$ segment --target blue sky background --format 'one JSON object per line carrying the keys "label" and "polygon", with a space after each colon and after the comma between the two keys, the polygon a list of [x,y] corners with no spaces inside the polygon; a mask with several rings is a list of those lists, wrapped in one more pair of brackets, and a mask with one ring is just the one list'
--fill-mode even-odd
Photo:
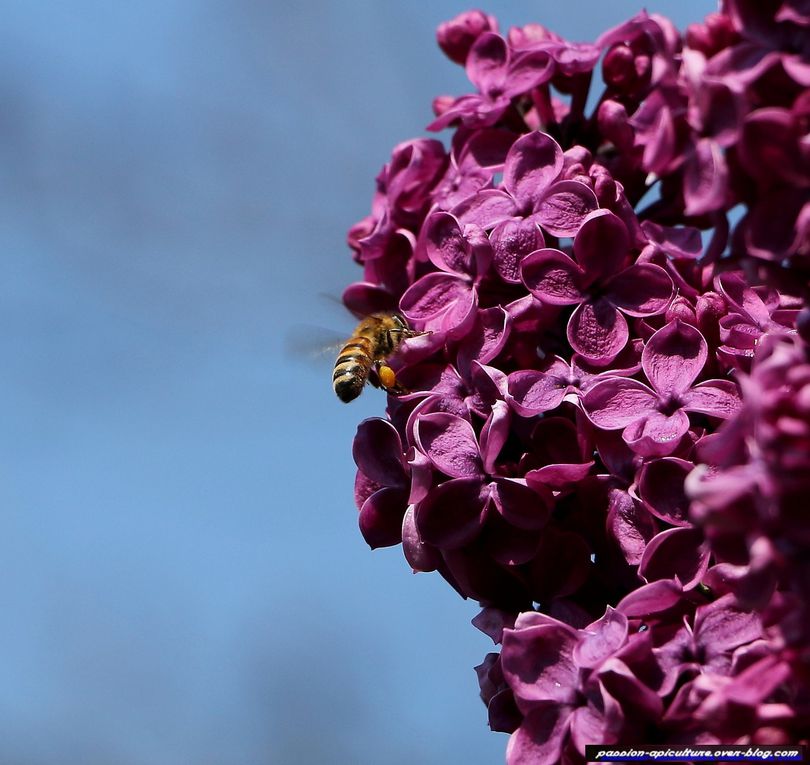
{"label": "blue sky background", "polygon": [[[286,355],[284,337],[301,322],[344,331],[353,324],[318,293],[338,294],[359,275],[344,244],[346,228],[368,211],[374,176],[396,142],[424,133],[433,94],[467,92],[463,71],[443,58],[434,43],[435,25],[470,6],[445,0],[428,4],[184,0],[11,2],[0,28],[0,612],[0,764],[40,765],[488,764],[502,762],[506,736],[489,733],[473,670],[492,645],[468,623],[478,610],[433,575],[412,575],[398,549],[369,552],[356,529],[351,442],[357,422],[383,412],[384,396],[372,390],[349,407],[338,403],[330,389],[330,366],[301,365]],[[507,25],[538,20],[571,39],[587,40],[639,10],[636,0],[490,3],[485,7]],[[663,0],[650,6],[683,26],[714,9],[713,0]]]}

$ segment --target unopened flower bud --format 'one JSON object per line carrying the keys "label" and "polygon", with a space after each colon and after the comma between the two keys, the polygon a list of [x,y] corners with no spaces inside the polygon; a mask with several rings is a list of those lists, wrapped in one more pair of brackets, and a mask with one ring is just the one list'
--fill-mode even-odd
{"label": "unopened flower bud", "polygon": [[464,65],[470,49],[481,34],[490,31],[497,32],[497,20],[492,16],[485,15],[480,9],[462,13],[450,20],[439,25],[437,32],[437,40],[440,47],[449,58],[459,64]]}

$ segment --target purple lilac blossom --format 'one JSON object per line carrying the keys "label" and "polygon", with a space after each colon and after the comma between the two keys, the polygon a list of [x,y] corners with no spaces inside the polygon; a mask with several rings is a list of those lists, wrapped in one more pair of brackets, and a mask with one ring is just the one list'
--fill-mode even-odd
{"label": "purple lilac blossom", "polygon": [[343,293],[355,313],[398,309],[422,335],[406,341],[390,361],[405,392],[389,396],[386,416],[361,422],[354,444],[359,529],[371,547],[400,545],[413,571],[437,571],[459,594],[484,608],[473,623],[501,647],[475,668],[492,729],[509,733],[508,764],[582,763],[585,743],[807,743],[810,715],[810,406],[810,11],[801,0],[722,0],[720,9],[681,33],[663,16],[642,12],[590,42],[568,42],[537,22],[499,32],[497,20],[481,11],[465,12],[438,27],[438,44],[451,60],[465,67],[474,92],[436,98],[430,130],[453,129],[448,144],[422,137],[398,144],[378,177],[369,215],[350,229],[348,241],[363,276]]}

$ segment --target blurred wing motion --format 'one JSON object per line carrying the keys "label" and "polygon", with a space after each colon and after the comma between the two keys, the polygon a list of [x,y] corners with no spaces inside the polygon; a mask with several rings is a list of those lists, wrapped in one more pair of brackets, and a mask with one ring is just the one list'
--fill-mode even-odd
{"label": "blurred wing motion", "polygon": [[293,360],[311,365],[325,366],[333,363],[335,357],[345,343],[346,334],[322,326],[303,324],[296,324],[289,328],[284,337],[284,355]]}

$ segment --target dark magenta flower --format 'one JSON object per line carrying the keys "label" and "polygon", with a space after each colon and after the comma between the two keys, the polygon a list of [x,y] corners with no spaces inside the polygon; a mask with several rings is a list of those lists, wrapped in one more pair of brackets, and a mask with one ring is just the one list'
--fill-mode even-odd
{"label": "dark magenta flower", "polygon": [[463,336],[472,326],[475,319],[478,300],[476,288],[492,257],[491,246],[484,232],[476,226],[468,224],[463,227],[455,217],[445,212],[434,212],[424,225],[425,249],[428,259],[440,270],[429,273],[422,277],[407,290],[400,300],[400,306],[406,317],[417,325],[429,331],[448,332],[458,337]]}
{"label": "dark magenta flower", "polygon": [[561,179],[564,167],[564,157],[561,147],[553,138],[541,132],[532,132],[516,140],[506,157],[503,174],[503,189],[485,189],[456,208],[455,213],[463,220],[489,229],[501,222],[516,218],[535,223],[554,236],[571,236],[578,230],[586,215],[599,206],[595,194],[587,185],[579,181]]}
{"label": "dark magenta flower", "polygon": [[545,241],[536,219],[530,217],[525,219],[519,218],[508,218],[495,225],[489,235],[490,242],[493,249],[493,267],[503,281],[512,284],[520,284],[520,264],[528,254],[545,246]]}
{"label": "dark magenta flower", "polygon": [[756,348],[764,335],[771,333],[779,334],[790,331],[794,327],[798,314],[798,309],[782,308],[777,290],[762,288],[756,290],[746,284],[741,274],[733,273],[719,274],[715,281],[718,291],[726,300],[730,311],[719,320],[721,346],[717,349],[719,353],[732,358],[728,366],[738,366],[747,370]]}
{"label": "dark magenta flower", "polygon": [[388,421],[372,417],[362,422],[358,428],[353,451],[358,470],[355,486],[355,501],[360,512],[359,521],[362,534],[372,548],[398,544],[401,540],[401,527],[407,504],[410,486],[408,468],[399,435]]}
{"label": "dark magenta flower", "polygon": [[727,595],[710,604],[697,608],[693,624],[687,621],[666,643],[654,649],[659,664],[666,674],[665,689],[673,689],[684,674],[692,676],[698,673],[730,675],[734,649],[762,638],[763,634],[761,619],[757,614],[741,609],[735,602],[733,596]]}
{"label": "dark magenta flower", "polygon": [[489,653],[481,664],[475,667],[479,682],[481,699],[487,707],[490,730],[511,733],[520,725],[521,715],[515,704],[513,693],[504,679],[501,667],[499,653]]}
{"label": "dark magenta flower", "polygon": [[493,180],[494,174],[502,170],[508,150],[516,139],[516,134],[502,129],[486,128],[467,134],[458,134],[459,139],[453,143],[448,166],[444,176],[433,189],[432,202],[440,209],[452,209],[482,188],[490,186]]}
{"label": "dark magenta flower", "polygon": [[651,387],[633,379],[617,378],[600,381],[582,397],[582,405],[591,420],[597,427],[609,430],[623,429],[623,438],[634,450],[645,456],[665,456],[674,451],[689,428],[688,411],[726,419],[739,408],[739,396],[736,385],[731,380],[712,380],[693,385],[707,360],[707,342],[695,328],[675,320],[654,334],[647,343],[642,354],[642,367]]}
{"label": "dark magenta flower", "polygon": [[728,0],[682,36],[665,17],[643,12],[590,43],[571,43],[538,23],[512,28],[501,38],[496,19],[474,10],[441,25],[436,38],[450,59],[463,64],[477,92],[457,98],[437,97],[431,129],[455,128],[447,144],[419,138],[399,144],[378,177],[370,214],[349,230],[349,243],[364,274],[343,296],[357,314],[399,310],[422,335],[406,340],[389,360],[400,386],[388,399],[387,418],[362,422],[355,440],[356,496],[362,533],[372,547],[400,543],[413,571],[437,571],[461,596],[477,599],[485,609],[474,623],[503,647],[475,668],[492,729],[510,733],[509,763],[581,763],[586,743],[797,743],[810,731],[810,537],[806,508],[810,485],[810,95],[810,10],[804,0]]}
{"label": "dark magenta flower", "polygon": [[540,249],[522,261],[521,268],[523,282],[538,300],[556,305],[577,305],[567,326],[567,335],[573,349],[586,359],[602,364],[608,363],[620,353],[629,339],[629,330],[623,314],[634,316],[650,316],[663,312],[671,299],[673,290],[672,280],[662,267],[647,263],[631,264],[629,237],[624,223],[610,211],[600,209],[585,218],[575,237],[573,248],[575,260],[559,250]]}
{"label": "dark magenta flower", "polygon": [[563,359],[558,357],[550,357],[539,370],[520,370],[509,375],[507,401],[519,415],[529,417],[557,408],[568,396],[571,403],[575,403],[583,385],[587,385],[582,375]]}
{"label": "dark magenta flower", "polygon": [[609,608],[603,617],[585,628],[578,630],[549,616],[532,612],[519,615],[513,629],[504,629],[501,665],[504,678],[513,692],[517,707],[523,714],[523,720],[510,739],[507,751],[507,762],[511,765],[553,764],[578,756],[583,758],[585,745],[595,742],[612,743],[632,739],[644,720],[655,720],[660,717],[662,705],[657,693],[634,674],[634,666],[643,664],[650,655],[651,646],[643,636],[630,636],[628,618],[620,612]]}
{"label": "dark magenta flower", "polygon": [[554,73],[554,60],[546,51],[512,52],[505,40],[494,32],[486,32],[478,37],[467,54],[465,67],[470,81],[477,87],[478,93],[458,97],[437,119],[428,125],[428,129],[438,131],[458,120],[467,127],[485,127],[494,125],[510,106],[513,98],[527,93],[537,86],[549,80]]}
{"label": "dark magenta flower", "polygon": [[478,9],[461,13],[454,18],[439,25],[437,32],[437,42],[446,55],[454,62],[464,65],[471,47],[484,32],[497,32],[498,26],[496,19],[492,16],[486,15]]}
{"label": "dark magenta flower", "polygon": [[674,80],[677,70],[675,57],[679,43],[679,35],[669,20],[659,15],[648,15],[645,10],[631,19],[603,33],[596,41],[596,45],[606,51],[603,67],[603,76],[610,90],[636,99],[646,94],[648,90]]}
{"label": "dark magenta flower", "polygon": [[599,478],[603,483],[607,494],[606,531],[617,547],[628,564],[639,565],[648,542],[660,531],[660,524],[651,512],[649,507],[639,496],[637,481],[643,458],[633,452],[615,431],[596,431],[594,438],[599,457],[605,469],[605,473],[600,473]]}
{"label": "dark magenta flower", "polygon": [[466,545],[480,533],[489,513],[496,512],[511,526],[529,530],[541,529],[548,521],[552,493],[539,487],[530,488],[524,479],[499,476],[496,462],[509,429],[509,412],[502,402],[500,407],[495,407],[480,435],[480,446],[472,427],[466,420],[445,413],[425,414],[419,418],[415,428],[418,448],[430,461],[434,468],[449,479],[438,485],[416,507],[416,523],[422,539],[438,547],[452,549]]}
{"label": "dark magenta flower", "polygon": [[520,416],[528,417],[554,409],[564,401],[577,404],[580,395],[605,376],[631,376],[641,368],[639,349],[631,346],[623,359],[614,359],[614,366],[609,370],[591,369],[585,360],[575,354],[572,358],[570,364],[558,356],[548,357],[538,370],[521,370],[510,374],[508,378],[508,391],[506,400]]}

